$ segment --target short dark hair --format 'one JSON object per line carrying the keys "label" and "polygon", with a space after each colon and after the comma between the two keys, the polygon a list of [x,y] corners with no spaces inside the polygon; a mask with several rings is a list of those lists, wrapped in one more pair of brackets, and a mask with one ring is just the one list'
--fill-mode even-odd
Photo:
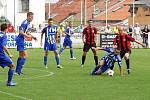
{"label": "short dark hair", "polygon": [[88,22],[93,22],[93,20],[92,21],[91,19],[86,22],[90,23]]}
{"label": "short dark hair", "polygon": [[48,21],[53,21],[53,18],[49,18]]}
{"label": "short dark hair", "polygon": [[27,17],[31,15],[35,15],[34,14],[33,12],[28,12],[27,15]]}
{"label": "short dark hair", "polygon": [[3,24],[1,24],[1,29],[0,27],[1,31],[5,31],[7,28],[7,24],[5,23]]}

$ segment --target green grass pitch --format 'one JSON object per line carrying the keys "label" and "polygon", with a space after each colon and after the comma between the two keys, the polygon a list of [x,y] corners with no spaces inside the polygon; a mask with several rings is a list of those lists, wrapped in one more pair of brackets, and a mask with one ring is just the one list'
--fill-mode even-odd
{"label": "green grass pitch", "polygon": [[[7,76],[7,72],[8,68],[2,69],[0,66],[0,100],[29,100],[27,99],[34,100],[150,100],[150,49],[133,49],[131,57],[131,66],[132,70],[131,75],[127,75],[126,70],[126,66],[124,60],[123,61],[124,76],[122,77],[119,76],[119,72],[117,64],[115,66],[115,73],[113,77],[110,77],[104,74],[101,76],[91,76],[89,75],[92,70],[95,66],[93,56],[91,51],[87,53],[87,58],[85,62],[84,68],[81,68],[80,65],[81,63],[82,49],[75,49],[74,53],[75,53],[76,60],[69,60],[69,49],[67,49],[62,53],[61,57],[61,65],[65,68],[57,70],[53,52],[50,52],[48,60],[48,70],[43,65],[43,49],[28,49],[28,57],[24,67],[22,71],[26,74],[22,76],[14,75],[14,81],[18,83],[16,87],[8,87],[4,84],[6,84]],[[18,56],[18,52],[14,49],[10,49],[14,56],[13,60],[16,65],[16,60]],[[98,51],[99,59],[106,53],[103,51]]]}

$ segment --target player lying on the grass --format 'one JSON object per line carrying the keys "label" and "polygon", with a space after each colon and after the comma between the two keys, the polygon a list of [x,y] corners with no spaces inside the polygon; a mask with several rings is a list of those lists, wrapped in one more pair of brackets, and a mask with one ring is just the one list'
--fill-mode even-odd
{"label": "player lying on the grass", "polygon": [[[9,51],[6,46],[7,42],[6,29],[7,31],[7,24],[3,24],[1,25],[0,40],[0,65],[3,69],[6,65],[7,66],[9,67],[8,76],[7,84],[5,85],[10,86],[15,86],[16,84],[17,83],[13,83],[12,80],[15,67],[15,66],[10,58],[12,57],[11,53]],[[7,57],[5,53],[5,51],[8,55]]]}
{"label": "player lying on the grass", "polygon": [[123,75],[122,68],[122,63],[119,53],[120,55],[120,50],[119,49],[111,48],[94,48],[94,47],[91,49],[99,50],[103,50],[107,52],[107,54],[103,57],[101,59],[98,65],[98,66],[95,67],[91,74],[92,75],[100,75],[108,70],[114,63],[114,62],[118,62],[120,73],[121,77]]}

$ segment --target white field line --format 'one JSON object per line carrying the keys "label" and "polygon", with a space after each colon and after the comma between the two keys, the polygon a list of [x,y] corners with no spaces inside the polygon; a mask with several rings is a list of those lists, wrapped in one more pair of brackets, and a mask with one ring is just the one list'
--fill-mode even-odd
{"label": "white field line", "polygon": [[[36,77],[23,78],[18,79],[18,80],[22,80],[27,79],[25,80],[32,79],[42,78],[45,77],[51,76],[55,73],[47,71],[33,68],[29,68],[27,69],[36,70],[43,71],[49,73],[45,75],[35,76]],[[10,93],[2,91],[0,91],[0,93],[1,93],[14,97],[19,98],[23,100],[33,100],[31,99],[20,96]],[[0,79],[0,81],[1,81],[1,80]]]}
{"label": "white field line", "polygon": [[[32,76],[34,77],[22,78],[21,77],[18,79],[14,79],[17,80],[25,80],[34,79],[46,77],[51,76],[55,73],[47,71],[46,70],[42,70],[34,68],[24,68],[27,69],[33,70],[42,71],[47,73],[49,74],[42,75]],[[2,81],[1,79],[0,81]]]}
{"label": "white field line", "polygon": [[0,90],[0,93],[8,95],[14,97],[24,100],[33,100],[22,96],[20,96],[10,93],[6,92]]}

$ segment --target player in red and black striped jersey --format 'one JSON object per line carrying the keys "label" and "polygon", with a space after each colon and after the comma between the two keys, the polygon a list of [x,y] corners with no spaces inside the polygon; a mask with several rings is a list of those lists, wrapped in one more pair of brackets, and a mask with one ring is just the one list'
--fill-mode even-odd
{"label": "player in red and black striped jersey", "polygon": [[94,56],[95,64],[98,65],[98,57],[96,51],[97,50],[92,49],[92,47],[96,47],[96,42],[95,42],[97,31],[97,29],[96,28],[92,26],[92,22],[94,21],[90,20],[88,22],[89,25],[85,28],[84,28],[82,36],[82,38],[84,45],[83,49],[82,62],[81,67],[83,67],[86,57],[86,55],[90,48],[92,51]]}
{"label": "player in red and black striped jersey", "polygon": [[[121,58],[125,57],[124,58],[126,62],[128,75],[129,73],[130,75],[130,68],[129,57],[131,53],[131,46],[130,42],[135,42],[143,46],[144,47],[146,46],[144,44],[140,42],[135,40],[135,39],[123,32],[123,28],[121,27],[119,27],[118,30],[119,30],[119,34],[114,38],[114,46],[118,46],[116,47],[121,50],[120,53]],[[109,68],[112,70],[113,68],[114,67]]]}

